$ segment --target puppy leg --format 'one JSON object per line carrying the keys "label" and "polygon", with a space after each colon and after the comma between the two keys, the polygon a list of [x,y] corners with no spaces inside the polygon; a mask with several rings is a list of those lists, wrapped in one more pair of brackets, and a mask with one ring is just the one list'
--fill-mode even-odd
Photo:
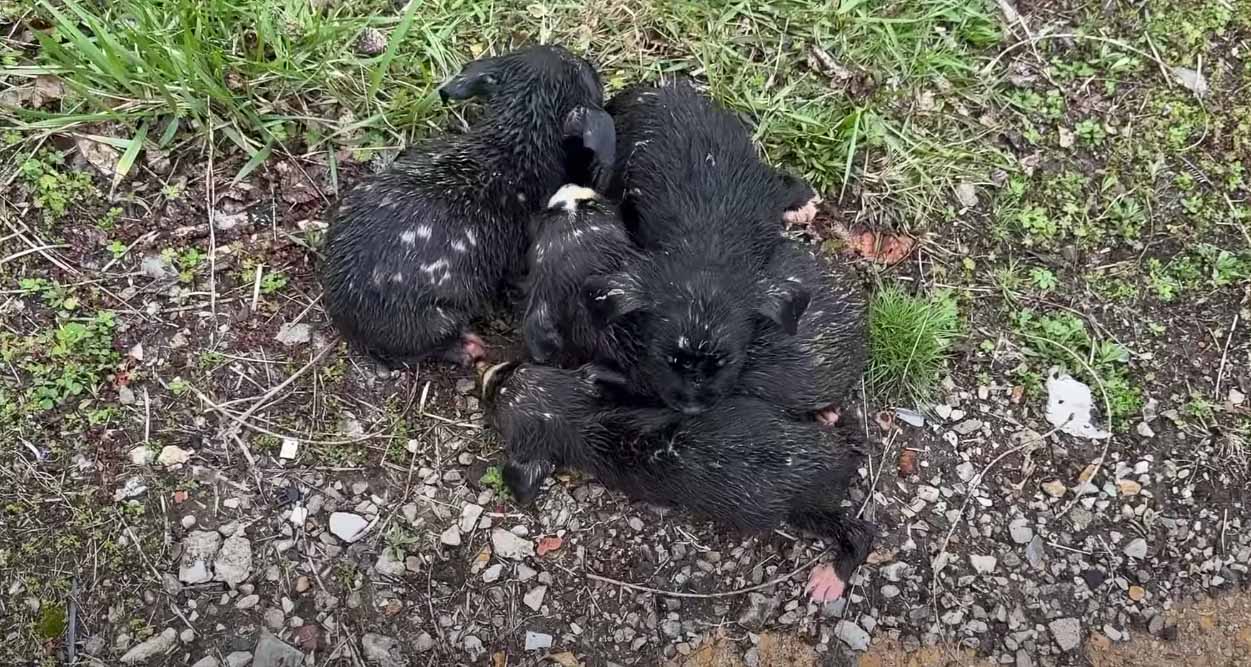
{"label": "puppy leg", "polygon": [[779,177],[785,191],[783,202],[783,219],[787,224],[802,225],[810,223],[815,217],[817,213],[817,206],[821,200],[814,190],[803,180],[789,174],[779,172]]}
{"label": "puppy leg", "polygon": [[471,332],[465,332],[458,339],[453,341],[446,346],[440,356],[449,362],[466,367],[472,367],[478,362],[486,359],[486,344],[480,337]]}
{"label": "puppy leg", "polygon": [[839,422],[841,415],[838,406],[832,404],[814,413],[816,420],[823,425],[828,426],[836,426]]}
{"label": "puppy leg", "polygon": [[813,601],[818,603],[836,599],[844,592],[853,572],[867,557],[876,536],[876,528],[867,522],[847,516],[846,511],[837,510],[793,512],[789,519],[790,523],[800,529],[833,541],[834,553],[834,564],[816,567],[810,575],[807,591]]}

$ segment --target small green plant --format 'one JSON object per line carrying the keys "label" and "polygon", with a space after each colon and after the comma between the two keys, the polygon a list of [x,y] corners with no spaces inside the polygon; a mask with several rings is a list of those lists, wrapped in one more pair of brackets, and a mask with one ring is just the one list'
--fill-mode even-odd
{"label": "small green plant", "polygon": [[874,293],[870,306],[870,359],[867,383],[871,393],[884,399],[922,401],[928,398],[944,367],[950,347],[960,335],[960,320],[956,300],[949,291],[940,291],[930,295],[913,295],[897,285],[886,285]]}
{"label": "small green plant", "polygon": [[168,383],[169,390],[176,396],[180,397],[184,395],[188,392],[190,385],[181,376],[177,376]]}
{"label": "small green plant", "polygon": [[31,336],[19,336],[6,332],[0,336],[0,359],[20,369],[25,376],[21,385],[25,401],[37,411],[48,411],[68,400],[95,391],[115,365],[119,355],[113,348],[113,336],[116,325],[113,313],[105,311],[88,318],[62,319],[56,328]]}
{"label": "small green plant", "polygon": [[492,465],[485,470],[479,481],[482,486],[488,488],[492,489],[499,495],[503,497],[507,497],[509,492],[503,478],[502,467],[497,465]]}
{"label": "small green plant", "polygon": [[118,240],[113,240],[106,248],[115,260],[120,260],[127,252],[127,245]]}
{"label": "small green plant", "polygon": [[1037,288],[1043,291],[1049,291],[1055,288],[1058,283],[1057,278],[1051,270],[1043,267],[1037,267],[1030,270],[1031,280]]}
{"label": "small green plant", "polygon": [[71,203],[83,199],[90,198],[96,191],[89,173],[71,171],[63,166],[63,154],[50,152],[37,157],[32,157],[26,160],[20,165],[19,172],[25,184],[33,193],[32,201],[35,207],[43,210],[45,222],[55,222],[65,215]]}
{"label": "small green plant", "polygon": [[266,295],[271,295],[277,292],[287,285],[289,280],[287,276],[280,271],[268,271],[262,278],[260,288],[261,292]]}

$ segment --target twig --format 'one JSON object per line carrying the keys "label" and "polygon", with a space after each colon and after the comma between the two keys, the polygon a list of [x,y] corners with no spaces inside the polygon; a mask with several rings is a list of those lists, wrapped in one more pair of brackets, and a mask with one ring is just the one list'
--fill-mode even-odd
{"label": "twig", "polygon": [[45,245],[33,247],[22,250],[0,259],[0,266],[20,258],[24,256],[36,253],[41,253],[47,250],[61,248],[66,248],[70,246],[63,244],[56,244],[52,245]]}
{"label": "twig", "polygon": [[206,185],[206,211],[207,215],[210,246],[209,258],[210,270],[209,280],[210,300],[210,308],[212,313],[213,329],[213,338],[216,339],[217,325],[216,283],[215,279],[216,267],[216,256],[215,215],[216,197],[214,177],[214,147],[213,124],[209,122],[209,136],[207,144],[208,155],[205,179]]}
{"label": "twig", "polygon": [[989,74],[1006,55],[1025,45],[1033,46],[1042,40],[1062,39],[1088,40],[1111,44],[1126,51],[1142,56],[1156,63],[1167,80],[1173,81],[1168,69],[1160,57],[1146,52],[1115,39],[1093,35],[1087,35],[1075,33],[1054,33],[1037,35],[1019,41],[1003,50],[982,69],[982,73]]}
{"label": "twig", "polygon": [[128,254],[135,246],[142,242],[155,236],[156,232],[149,232],[141,235],[128,245],[123,252],[114,257],[99,270],[99,274],[104,274],[115,264]]}
{"label": "twig", "polygon": [[256,267],[251,304],[251,311],[256,311],[259,302],[262,278],[264,265],[259,263]]}
{"label": "twig", "polygon": [[805,564],[786,574],[764,583],[731,591],[707,594],[667,591],[622,581],[596,574],[588,571],[585,576],[590,579],[634,590],[670,597],[694,599],[712,599],[736,596],[767,588],[788,580],[815,565],[824,554],[823,551]]}
{"label": "twig", "polygon": [[65,642],[66,640],[66,664],[72,666],[76,662],[77,622],[77,614],[78,610],[77,601],[79,590],[79,581],[77,575],[73,578],[68,607],[68,616]]}
{"label": "twig", "polygon": [[[152,573],[158,583],[162,582],[162,578],[159,572],[153,565],[142,548],[142,544],[130,527],[118,513],[118,517],[121,521],[124,528],[142,559]],[[193,627],[183,613],[170,601],[170,609],[183,621],[187,628],[194,631]]]}
{"label": "twig", "polygon": [[243,424],[253,414],[262,407],[272,398],[288,386],[315,365],[331,351],[335,346],[332,342],[328,342],[310,361],[285,380],[264,394],[247,410],[234,418]]}
{"label": "twig", "polygon": [[1219,367],[1217,380],[1215,386],[1215,401],[1221,402],[1221,392],[1223,377],[1225,371],[1229,349],[1231,344],[1233,335],[1235,331],[1241,314],[1236,312],[1230,327]]}

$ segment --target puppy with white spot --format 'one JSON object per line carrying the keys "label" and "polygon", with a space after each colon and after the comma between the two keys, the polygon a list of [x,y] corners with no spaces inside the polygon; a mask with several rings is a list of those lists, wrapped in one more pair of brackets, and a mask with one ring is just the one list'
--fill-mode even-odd
{"label": "puppy with white spot", "polygon": [[559,47],[543,45],[472,62],[438,90],[443,101],[477,98],[485,107],[467,134],[433,138],[408,149],[388,171],[365,179],[345,195],[333,213],[325,244],[322,272],[326,311],[344,336],[391,366],[435,357],[468,365],[486,355],[482,340],[470,330],[471,320],[484,315],[525,268],[528,218],[564,183],[596,177],[599,159],[612,165],[615,136],[611,119],[602,109],[602,84],[592,65]]}
{"label": "puppy with white spot", "polygon": [[815,423],[797,421],[767,402],[745,397],[729,397],[701,415],[683,416],[665,408],[624,407],[608,397],[606,388],[621,380],[613,373],[590,365],[576,370],[508,363],[492,368],[484,379],[484,394],[493,423],[502,435],[508,459],[503,476],[512,494],[523,504],[534,500],[543,479],[555,470],[567,467],[589,473],[604,485],[646,502],[683,508],[746,532],[766,532],[785,522],[827,540],[834,549],[834,565],[815,569],[808,586],[813,601],[821,602],[839,597],[855,568],[866,558],[877,532],[873,525],[857,518],[841,504],[863,458],[862,437],[855,424],[825,428]]}
{"label": "puppy with white spot", "polygon": [[617,326],[596,326],[582,296],[583,285],[589,277],[617,271],[637,257],[615,205],[606,201],[590,188],[570,184],[562,187],[550,200],[546,209],[532,218],[531,245],[527,283],[527,301],[523,324],[523,332],[530,356],[536,362],[561,366],[578,366],[597,356],[609,356],[620,346],[615,339],[623,333]]}

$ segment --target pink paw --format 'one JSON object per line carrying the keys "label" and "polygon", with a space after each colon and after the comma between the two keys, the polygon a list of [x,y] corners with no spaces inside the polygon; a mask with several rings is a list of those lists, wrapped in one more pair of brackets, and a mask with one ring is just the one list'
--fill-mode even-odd
{"label": "pink paw", "polygon": [[838,575],[833,566],[826,564],[822,564],[813,569],[809,577],[806,590],[812,602],[819,604],[835,600],[842,596],[845,589],[845,583]]}
{"label": "pink paw", "polygon": [[812,197],[803,207],[783,213],[783,219],[785,223],[795,225],[804,225],[810,223],[817,216],[817,204],[821,201],[819,197]]}
{"label": "pink paw", "polygon": [[816,412],[816,420],[823,425],[828,426],[834,426],[838,424],[840,417],[840,411],[835,407],[831,406]]}
{"label": "pink paw", "polygon": [[459,346],[453,346],[445,352],[444,357],[453,363],[468,367],[473,367],[486,359],[486,347],[484,342],[479,336],[468,332],[463,335]]}

